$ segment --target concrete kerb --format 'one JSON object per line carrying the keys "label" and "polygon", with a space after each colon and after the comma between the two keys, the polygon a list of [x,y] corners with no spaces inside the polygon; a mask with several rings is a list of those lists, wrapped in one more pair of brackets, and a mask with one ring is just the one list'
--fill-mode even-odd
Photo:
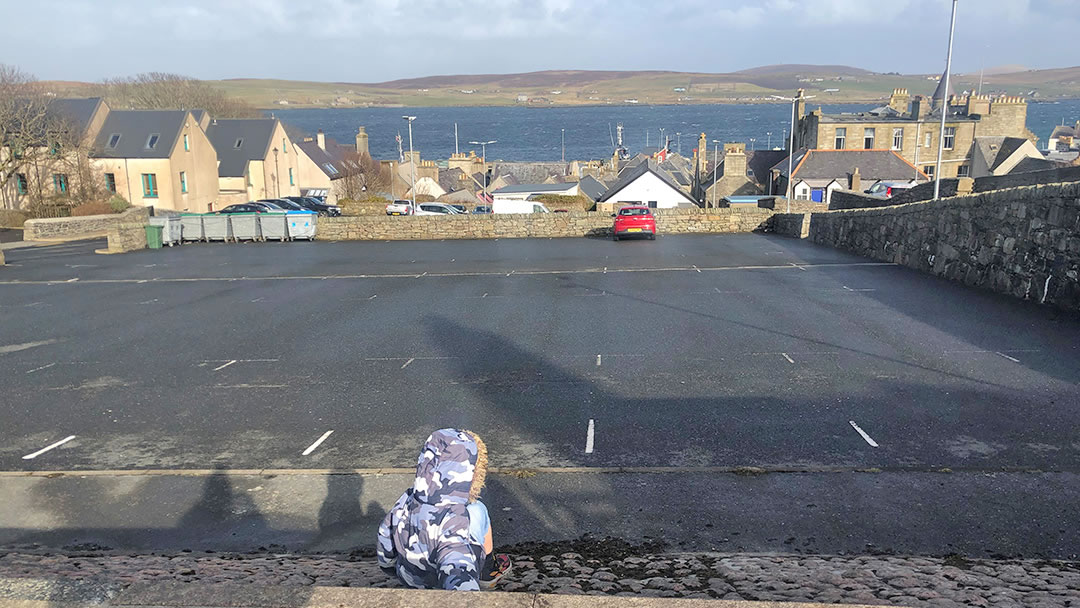
{"label": "concrete kerb", "polygon": [[824,608],[826,604],[802,603],[626,597],[595,595],[586,596],[493,592],[454,592],[431,590],[323,587],[262,586],[167,582],[159,583],[132,584],[103,602],[98,598],[85,600],[0,599],[0,608],[46,608],[86,606],[200,608],[339,608],[346,606],[353,608],[626,608]]}

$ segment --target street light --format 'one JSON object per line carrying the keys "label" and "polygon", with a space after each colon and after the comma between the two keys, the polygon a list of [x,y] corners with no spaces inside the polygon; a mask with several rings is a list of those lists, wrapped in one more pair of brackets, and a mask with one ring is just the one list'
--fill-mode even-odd
{"label": "street light", "polygon": [[416,161],[413,149],[412,124],[416,117],[417,116],[405,116],[401,117],[408,122],[410,156],[411,178],[411,191],[412,195],[411,208],[412,213],[416,214],[416,194],[415,190],[416,180]]}
{"label": "street light", "polygon": [[279,149],[274,146],[273,151],[275,162],[275,171],[274,175],[275,185],[275,197],[280,197],[280,187],[279,164],[278,158],[279,156]]}
{"label": "street light", "polygon": [[482,145],[482,157],[484,165],[484,181],[482,185],[483,189],[483,196],[485,204],[488,203],[486,190],[488,185],[487,174],[486,151],[486,145],[495,144],[498,140],[492,140],[488,141],[470,141],[469,143],[473,145]]}
{"label": "street light", "polygon": [[770,151],[772,149],[771,142],[771,137],[772,133],[771,132],[767,132],[768,144],[767,146]]}
{"label": "street light", "polygon": [[565,128],[561,128],[562,148],[562,162],[565,163]]}
{"label": "street light", "polygon": [[751,144],[751,151],[755,151],[755,145],[756,139],[754,138],[749,138],[749,140]]}
{"label": "street light", "polygon": [[681,155],[681,132],[677,132],[676,134],[677,138],[677,153]]}
{"label": "street light", "polygon": [[945,132],[946,119],[949,108],[949,102],[948,97],[955,26],[958,0],[953,0],[946,66],[944,77],[942,99],[938,152],[935,173],[934,200],[938,200],[940,196],[940,190],[943,148],[945,137]]}
{"label": "street light", "polygon": [[664,139],[664,133],[666,129],[665,128],[661,128],[659,129],[660,133],[660,141],[659,146],[661,150],[666,149],[666,143]]}
{"label": "street light", "polygon": [[[713,139],[711,143],[714,143],[713,172],[714,179],[713,182],[712,208],[716,208],[717,204],[716,197],[717,191],[716,187],[718,174],[718,147],[720,140]],[[706,154],[707,156],[707,149]]]}
{"label": "street light", "polygon": [[794,142],[796,123],[796,105],[798,101],[814,98],[816,96],[803,96],[801,89],[798,97],[791,98],[774,95],[771,97],[781,100],[792,102],[792,107],[789,148],[787,182],[786,187],[787,213],[790,213],[790,207],[792,192],[792,179],[794,146]]}

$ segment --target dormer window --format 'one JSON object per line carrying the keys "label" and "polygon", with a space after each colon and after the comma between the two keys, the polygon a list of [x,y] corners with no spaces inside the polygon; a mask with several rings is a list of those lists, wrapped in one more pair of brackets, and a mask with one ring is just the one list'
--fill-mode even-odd
{"label": "dormer window", "polygon": [[111,134],[108,140],[107,147],[109,149],[115,149],[117,146],[121,138],[120,134],[115,133]]}
{"label": "dormer window", "polygon": [[155,149],[158,142],[160,138],[160,134],[155,134],[150,135],[147,140],[145,148],[148,150],[152,150]]}
{"label": "dormer window", "polygon": [[332,175],[336,175],[340,172],[330,163],[326,163],[323,165],[327,172]]}
{"label": "dormer window", "polygon": [[234,148],[237,149],[241,149],[241,148],[243,144],[243,138],[237,138],[234,144]]}

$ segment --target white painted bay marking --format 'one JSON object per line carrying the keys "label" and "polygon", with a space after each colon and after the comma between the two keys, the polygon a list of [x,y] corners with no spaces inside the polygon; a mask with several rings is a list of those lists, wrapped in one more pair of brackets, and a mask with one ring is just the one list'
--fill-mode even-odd
{"label": "white painted bay marking", "polygon": [[800,265],[793,263],[789,263],[790,265],[803,271],[806,271],[806,268]]}
{"label": "white painted bay marking", "polygon": [[415,362],[415,358],[409,358],[401,367],[401,369],[403,369],[410,365],[414,360]]}
{"label": "white painted bay marking", "polygon": [[586,444],[585,449],[585,453],[589,454],[593,453],[594,449],[594,419],[590,419],[588,425]]}
{"label": "white painted bay marking", "polygon": [[224,364],[214,369],[213,371],[219,371],[232,365],[238,362],[236,361],[238,360],[230,360]]}
{"label": "white painted bay marking", "polygon": [[235,385],[216,385],[215,388],[228,389],[255,389],[278,388],[287,388],[288,385],[284,384],[264,384],[260,385],[254,384],[239,384]]}
{"label": "white painted bay marking", "polygon": [[1009,360],[1016,363],[1019,363],[1020,361],[1019,359],[1012,357],[1001,352],[994,351],[996,352],[994,353]]}
{"label": "white painted bay marking", "polygon": [[486,292],[480,297],[482,298],[486,298],[488,295],[488,293]]}
{"label": "white painted bay marking", "polygon": [[335,431],[330,430],[326,432],[304,451],[302,452],[302,456],[308,456],[313,452]]}
{"label": "white painted bay marking", "polygon": [[692,268],[699,273],[701,273],[701,270],[696,265],[692,265]]}
{"label": "white painted bay marking", "polygon": [[516,271],[512,270],[510,272],[506,274],[507,277],[511,276]]}
{"label": "white painted bay marking", "polygon": [[781,354],[789,363],[793,364],[796,362],[786,353],[781,353]]}
{"label": "white painted bay marking", "polygon": [[255,303],[260,302],[265,300],[265,298],[264,297],[261,297],[251,300],[252,303]]}
{"label": "white painted bay marking", "polygon": [[79,278],[73,278],[66,281],[67,283],[71,283],[79,281]]}
{"label": "white painted bay marking", "polygon": [[375,299],[377,296],[377,294],[373,295],[368,298],[369,301]]}
{"label": "white painted bay marking", "polygon": [[158,302],[159,300],[155,298],[150,300],[139,302],[139,305],[146,305]]}
{"label": "white painted bay marking", "polygon": [[33,459],[47,452],[63,445],[75,439],[76,435],[71,435],[36,452],[23,456],[22,459],[27,460]]}
{"label": "white painted bay marking", "polygon": [[50,340],[38,341],[2,346],[0,346],[0,354],[11,353],[51,344],[58,342],[55,338]]}
{"label": "white painted bay marking", "polygon": [[879,446],[866,432],[861,429],[855,421],[851,420],[850,419],[849,423],[860,435],[871,447],[878,448]]}
{"label": "white painted bay marking", "polygon": [[56,365],[56,363],[55,362],[24,372],[27,374],[35,373],[35,372],[50,368]]}
{"label": "white painted bay marking", "polygon": [[596,366],[598,366],[598,367],[602,365],[602,359],[601,354],[597,354],[596,359]]}

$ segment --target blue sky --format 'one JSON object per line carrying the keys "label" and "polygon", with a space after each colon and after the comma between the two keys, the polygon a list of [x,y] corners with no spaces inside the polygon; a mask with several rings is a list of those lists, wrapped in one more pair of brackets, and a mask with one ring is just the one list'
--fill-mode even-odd
{"label": "blue sky", "polygon": [[[926,73],[943,70],[951,0],[235,0],[0,0],[8,27],[1,62],[13,64],[43,79],[93,80],[148,71],[168,71],[201,78],[262,77],[331,81],[368,82],[440,74],[523,72],[550,69],[664,70],[723,72],[776,63],[844,64],[883,72]],[[1036,68],[1080,66],[1080,0],[961,0],[955,57],[957,71],[968,72],[1009,63]]]}

